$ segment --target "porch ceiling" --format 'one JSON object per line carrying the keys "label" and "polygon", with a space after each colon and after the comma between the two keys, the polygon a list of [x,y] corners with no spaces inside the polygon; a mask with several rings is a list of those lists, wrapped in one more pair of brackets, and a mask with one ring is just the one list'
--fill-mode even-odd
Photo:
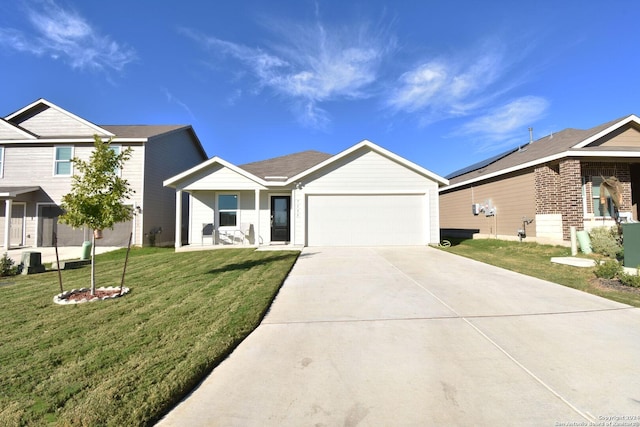
{"label": "porch ceiling", "polygon": [[28,187],[0,187],[0,197],[5,198],[13,198],[19,195],[36,191],[40,190],[42,188],[39,186],[32,186]]}

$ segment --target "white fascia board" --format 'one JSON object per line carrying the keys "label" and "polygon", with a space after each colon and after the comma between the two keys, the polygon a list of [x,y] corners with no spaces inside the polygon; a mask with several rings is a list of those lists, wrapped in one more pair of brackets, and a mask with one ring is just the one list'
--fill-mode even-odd
{"label": "white fascia board", "polygon": [[3,119],[0,119],[0,126],[2,126],[11,130],[22,136],[26,139],[31,141],[36,140],[37,140],[37,137],[24,130],[18,126],[15,125]]}
{"label": "white fascia board", "polygon": [[464,181],[439,189],[439,191],[446,191],[459,187],[513,172],[566,157],[607,157],[630,158],[640,158],[640,151],[597,151],[575,150],[570,150],[543,158],[531,161],[520,165],[505,169]]}
{"label": "white fascia board", "polygon": [[640,151],[585,151],[583,150],[575,151],[570,150],[565,153],[569,157],[606,157],[629,158],[636,158],[640,157]]}
{"label": "white fascia board", "polygon": [[595,141],[610,133],[623,126],[631,122],[635,122],[636,124],[640,125],[640,119],[635,115],[630,115],[609,127],[577,144],[570,148],[581,148],[585,147]]}
{"label": "white fascia board", "polygon": [[216,156],[179,174],[167,179],[163,181],[163,186],[167,187],[176,188],[176,184],[180,181],[215,164],[218,164],[231,170],[267,188],[270,184],[250,173]]}
{"label": "white fascia board", "polygon": [[[43,143],[59,144],[88,143],[94,143],[94,138],[39,138],[37,139],[7,140],[1,141],[3,145],[9,144],[32,143],[37,142],[38,144]],[[148,142],[148,138],[113,138],[111,142],[120,144],[127,143],[144,143]]]}
{"label": "white fascia board", "polygon": [[98,132],[96,133],[102,133],[112,137],[116,135],[72,113],[50,102],[43,98],[40,99],[17,111],[13,113],[5,118],[8,121],[17,116],[39,104],[44,104],[73,119],[80,122],[85,125],[92,128]]}
{"label": "white fascia board", "polygon": [[567,152],[563,152],[554,155],[539,159],[505,169],[484,175],[444,187],[440,188],[439,192],[450,190],[459,187],[471,184],[498,176],[506,174],[531,167],[540,164],[559,159],[568,156]]}
{"label": "white fascia board", "polygon": [[430,178],[443,185],[447,185],[449,181],[406,159],[381,147],[374,143],[366,139],[339,153],[311,168],[298,174],[287,181],[287,184],[291,184],[305,176],[313,173],[325,167],[358,150],[363,147],[367,147],[376,152],[395,161],[412,170]]}

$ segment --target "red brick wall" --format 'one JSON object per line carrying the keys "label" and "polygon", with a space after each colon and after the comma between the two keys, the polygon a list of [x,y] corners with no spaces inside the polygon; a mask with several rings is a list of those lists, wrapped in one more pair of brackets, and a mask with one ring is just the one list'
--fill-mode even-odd
{"label": "red brick wall", "polygon": [[554,214],[561,213],[560,184],[560,178],[558,165],[543,165],[535,169],[535,188],[536,214]]}
{"label": "red brick wall", "polygon": [[625,163],[593,162],[581,162],[576,159],[566,159],[557,164],[549,164],[538,166],[535,171],[536,214],[562,214],[563,222],[563,240],[570,240],[570,227],[574,226],[579,230],[583,229],[584,225],[582,186],[583,178],[586,183],[586,204],[588,213],[593,213],[593,204],[590,181],[592,176],[601,176],[606,177],[615,176],[621,181],[623,188],[623,199],[620,211],[631,211],[632,202],[631,195],[631,182],[629,165]]}

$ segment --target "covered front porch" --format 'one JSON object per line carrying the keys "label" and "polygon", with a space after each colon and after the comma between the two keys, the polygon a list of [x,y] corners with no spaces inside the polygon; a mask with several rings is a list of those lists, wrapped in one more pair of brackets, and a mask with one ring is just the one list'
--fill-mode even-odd
{"label": "covered front porch", "polygon": [[[178,190],[176,194],[176,204],[181,201],[183,191],[189,195],[188,247],[192,250],[199,248],[209,249],[213,247],[250,246],[258,247],[273,245],[302,245],[302,242],[296,242],[294,230],[296,223],[293,206],[292,190],[260,188],[250,190]],[[177,208],[176,225],[176,249],[182,249],[182,210]]]}
{"label": "covered front porch", "polygon": [[28,237],[27,230],[27,203],[30,202],[30,195],[41,190],[40,186],[26,186],[24,187],[0,187],[0,199],[4,200],[3,231],[3,248],[5,252],[12,248],[18,248],[26,246]]}

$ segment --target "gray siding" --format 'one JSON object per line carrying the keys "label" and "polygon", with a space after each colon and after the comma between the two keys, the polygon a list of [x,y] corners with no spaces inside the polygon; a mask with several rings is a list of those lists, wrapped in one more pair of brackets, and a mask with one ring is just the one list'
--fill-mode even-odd
{"label": "gray siding", "polygon": [[[158,227],[162,227],[162,233],[157,236],[156,245],[174,245],[175,237],[175,216],[176,194],[174,189],[163,186],[163,181],[206,160],[198,149],[189,132],[182,130],[152,138],[145,146],[143,167],[145,171],[144,182],[144,199],[142,203],[143,221],[140,231],[143,235]],[[188,202],[188,195],[184,194],[184,203],[186,208]],[[144,238],[144,244],[148,244],[148,239]],[[183,234],[188,230],[184,227]],[[184,217],[185,224],[188,217]]]}

